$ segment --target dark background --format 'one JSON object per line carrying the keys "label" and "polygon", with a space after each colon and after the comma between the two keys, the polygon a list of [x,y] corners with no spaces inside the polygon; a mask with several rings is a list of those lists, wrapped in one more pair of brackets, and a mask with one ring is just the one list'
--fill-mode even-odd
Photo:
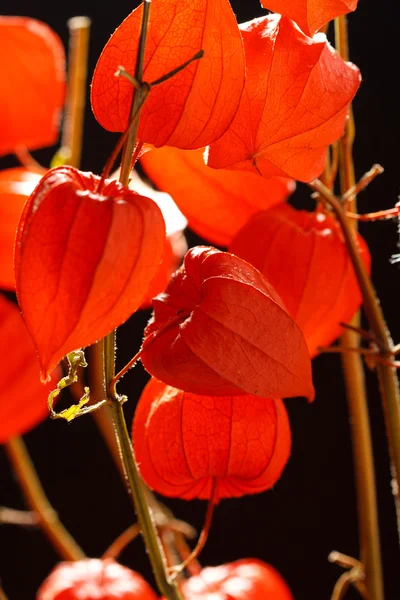
{"label": "dark background", "polygon": [[[297,600],[328,599],[341,570],[327,561],[327,556],[333,548],[357,557],[357,522],[350,437],[339,358],[325,355],[314,360],[314,378],[317,394],[315,403],[309,406],[302,398],[287,401],[293,432],[293,452],[287,468],[273,491],[239,500],[226,500],[217,508],[209,541],[200,558],[203,565],[214,565],[244,557],[258,557],[274,565],[287,580]],[[26,441],[50,499],[65,524],[90,556],[99,556],[118,534],[132,522],[132,509],[120,479],[91,418],[87,416],[68,426],[62,422],[45,422],[26,436]],[[363,82],[354,104],[357,130],[355,159],[358,178],[377,161],[385,167],[385,172],[360,198],[360,211],[365,212],[391,207],[397,201],[399,164],[398,149],[399,131],[397,85],[399,52],[397,44],[400,9],[396,2],[373,3],[367,0],[360,0],[359,9],[350,19],[351,58],[361,69]],[[1,575],[4,588],[10,600],[32,600],[40,583],[57,562],[57,556],[39,531],[10,526],[1,526]],[[384,569],[387,599],[400,598],[398,546],[383,423],[375,374],[367,373],[375,454]],[[119,1],[102,7],[92,0],[84,0],[77,6],[59,2],[51,4],[17,1],[1,7],[2,13],[27,15],[43,20],[55,29],[67,45],[66,19],[77,14],[87,14],[93,21],[90,56],[89,79],[104,43],[117,26],[137,4]],[[361,230],[371,249],[373,260],[373,278],[395,342],[400,340],[400,321],[398,317],[399,266],[389,264],[390,255],[398,252],[396,222],[390,221],[364,225]],[[99,172],[115,143],[115,136],[102,130],[93,117],[88,105],[82,168]],[[150,315],[146,312],[136,314],[122,327],[118,337],[118,361],[121,366],[138,350],[142,329]],[[24,504],[5,457],[1,451],[1,504],[22,509]],[[138,367],[123,380],[120,390],[130,396],[125,412],[130,425],[136,401],[147,375]],[[206,506],[203,502],[167,501],[179,518],[186,519],[200,530]],[[149,565],[140,541],[135,541],[121,556],[122,563],[140,571],[151,580]],[[230,0],[240,22],[265,14],[256,0]],[[54,149],[37,152],[34,156],[47,165]],[[296,203],[307,202],[309,191],[300,187],[296,193]],[[199,240],[189,233],[190,244]],[[10,166],[10,161],[3,160],[0,167]],[[357,597],[351,590],[348,598]]]}

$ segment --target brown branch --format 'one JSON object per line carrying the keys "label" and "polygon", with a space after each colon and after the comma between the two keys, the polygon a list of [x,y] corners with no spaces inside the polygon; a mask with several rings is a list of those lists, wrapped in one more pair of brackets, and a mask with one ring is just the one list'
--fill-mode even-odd
{"label": "brown branch", "polygon": [[[397,483],[400,476],[400,398],[398,381],[395,369],[384,361],[389,362],[396,349],[391,339],[377,295],[363,263],[352,228],[345,214],[341,201],[328,190],[318,179],[310,184],[333,210],[342,229],[343,234],[363,298],[365,312],[382,360],[377,365],[377,371],[380,384],[381,397],[385,418],[389,450],[393,466],[393,483],[392,488],[396,503],[398,526],[400,536],[400,497]],[[366,537],[366,543],[370,543],[370,538]],[[367,579],[369,571],[365,570]],[[365,491],[369,493],[369,486]]]}
{"label": "brown branch", "polygon": [[85,554],[61,523],[56,513],[50,504],[45,494],[24,443],[21,438],[12,438],[6,444],[6,449],[7,453],[28,505],[34,512],[37,516],[39,525],[61,557],[65,560],[72,561],[80,560],[85,558]]}

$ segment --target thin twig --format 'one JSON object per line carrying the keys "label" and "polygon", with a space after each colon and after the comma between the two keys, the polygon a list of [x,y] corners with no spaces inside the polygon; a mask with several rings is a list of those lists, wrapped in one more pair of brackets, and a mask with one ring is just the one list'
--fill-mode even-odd
{"label": "thin twig", "polygon": [[50,504],[46,496],[22,438],[12,438],[6,444],[6,450],[28,505],[38,516],[39,525],[63,560],[74,561],[84,559],[85,555],[83,551],[61,523],[56,513]]}
{"label": "thin twig", "polygon": [[343,600],[344,596],[351,585],[360,580],[361,576],[357,571],[350,570],[346,572],[341,575],[335,585],[331,598],[331,600]]}
{"label": "thin twig", "polygon": [[37,527],[39,524],[39,520],[36,513],[32,511],[27,511],[19,510],[3,506],[0,506],[0,525],[3,524],[14,525],[26,527]]}
{"label": "thin twig", "polygon": [[350,181],[345,184],[353,183],[353,185],[344,192],[342,196],[343,203],[353,204],[358,194],[364,190],[376,177],[384,172],[384,170],[382,166],[378,164],[374,164],[369,171],[365,173],[357,183]]}
{"label": "thin twig", "polygon": [[346,216],[357,221],[364,222],[368,222],[380,220],[390,220],[396,218],[400,216],[400,206],[398,202],[394,208],[386,209],[379,211],[368,213],[361,214],[348,211],[346,212]]}
{"label": "thin twig", "polygon": [[182,315],[178,315],[178,316],[171,318],[162,328],[155,331],[150,334],[146,339],[141,348],[118,373],[113,375],[109,385],[109,391],[111,395],[115,395],[115,388],[117,383],[129,370],[135,366],[140,358],[143,351],[148,349],[150,345],[157,340],[159,336],[163,334],[182,320]]}
{"label": "thin twig", "polygon": [[[141,533],[141,529],[139,523],[135,523],[122,532],[107,549],[103,554],[101,558],[117,558],[124,549],[129,544]],[[177,532],[183,535],[189,535],[191,537],[193,533],[192,528],[186,523],[177,519],[172,518],[170,519],[166,519],[162,525],[158,523],[157,526],[160,530],[160,535],[164,532]]]}
{"label": "thin twig", "polygon": [[14,153],[16,157],[22,165],[26,168],[34,171],[40,174],[45,174],[46,170],[30,153],[26,147],[20,147],[16,149],[15,148]]}
{"label": "thin twig", "polygon": [[165,74],[161,77],[156,80],[152,81],[150,84],[151,87],[155,87],[172,78],[176,75],[183,70],[193,62],[201,59],[204,55],[204,50],[200,50],[188,60],[174,69]]}
{"label": "thin twig", "polygon": [[335,585],[331,598],[331,600],[342,600],[350,585],[354,586],[365,600],[370,600],[365,583],[365,570],[363,564],[358,560],[352,557],[336,551],[334,551],[329,554],[328,558],[329,562],[336,564],[348,570],[347,572],[341,575]]}
{"label": "thin twig", "polygon": [[184,571],[189,564],[194,560],[197,559],[205,545],[208,538],[209,532],[211,527],[212,519],[216,503],[218,483],[218,479],[215,477],[212,482],[212,488],[208,505],[205,521],[197,543],[193,550],[185,559],[181,564],[170,569],[170,573],[175,576]]}
{"label": "thin twig", "polygon": [[353,347],[347,347],[340,345],[335,346],[325,347],[319,347],[318,350],[321,353],[337,353],[341,354],[346,353],[350,353],[348,352],[355,353],[361,355],[371,354],[375,354],[378,352],[371,348],[363,348],[359,346]]}
{"label": "thin twig", "polygon": [[127,546],[141,533],[140,525],[137,523],[132,525],[122,532],[113,542],[102,555],[102,559],[111,558],[117,559],[118,557],[125,548]]}
{"label": "thin twig", "polygon": [[[138,112],[138,117],[134,125],[131,127],[130,132],[124,146],[122,157],[120,177],[120,181],[124,186],[128,187],[129,181],[129,176],[132,166],[132,158],[137,139],[137,134],[140,117],[141,107],[143,106],[145,90],[141,85],[138,90],[134,90],[131,111],[131,118]],[[143,8],[142,23],[140,35],[134,76],[137,82],[142,83],[143,79],[144,55],[147,35],[151,4],[150,0],[143,1]]]}

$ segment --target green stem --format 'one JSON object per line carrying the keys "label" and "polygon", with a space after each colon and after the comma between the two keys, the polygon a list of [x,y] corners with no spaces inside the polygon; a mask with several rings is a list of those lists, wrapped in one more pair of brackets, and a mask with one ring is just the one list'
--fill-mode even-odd
{"label": "green stem", "polygon": [[[147,502],[145,489],[134,457],[132,443],[127,428],[120,398],[116,394],[115,385],[111,385],[115,375],[115,331],[104,338],[104,367],[106,392],[111,404],[115,433],[125,474],[128,491],[131,495],[154,574],[159,591],[169,600],[183,600],[176,585],[168,576],[166,562],[161,543],[158,537],[155,523]],[[120,181],[124,186],[128,186],[133,154],[136,143],[137,133],[141,106],[146,88],[139,85],[139,89],[135,90],[131,110],[131,116],[139,114],[134,124],[131,128],[124,147],[121,166]],[[150,0],[145,0],[143,4],[143,11],[141,29],[135,73],[136,80],[142,85],[145,43],[148,26],[150,10]]]}
{"label": "green stem", "polygon": [[73,561],[77,561],[85,558],[85,554],[61,523],[56,513],[50,504],[46,496],[24,443],[22,438],[15,437],[9,440],[6,444],[6,449],[7,453],[28,505],[35,513],[38,517],[38,523],[58,553],[64,560]]}
{"label": "green stem", "polygon": [[161,543],[158,537],[156,526],[146,498],[146,490],[141,479],[133,453],[132,444],[126,425],[121,402],[115,392],[115,386],[111,386],[115,373],[115,332],[111,332],[104,340],[104,362],[105,382],[107,394],[111,402],[111,408],[114,425],[115,434],[124,471],[128,491],[132,497],[134,506],[143,536],[159,591],[169,600],[182,600],[181,596],[176,584],[168,576],[166,562]]}
{"label": "green stem", "polygon": [[154,574],[160,593],[170,600],[181,600],[181,596],[176,586],[169,578],[166,571],[166,563],[162,548],[157,535],[156,528],[151,512],[147,504],[141,479],[133,453],[131,440],[127,430],[126,424],[121,403],[115,398],[112,403],[112,408],[115,430],[119,445],[122,461],[124,465],[128,487],[132,495],[135,508],[146,546],[152,565]]}

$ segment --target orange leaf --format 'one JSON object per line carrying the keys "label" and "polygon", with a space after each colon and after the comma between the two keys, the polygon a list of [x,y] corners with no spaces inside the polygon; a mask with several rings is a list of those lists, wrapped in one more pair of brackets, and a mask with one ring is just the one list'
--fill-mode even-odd
{"label": "orange leaf", "polygon": [[17,306],[0,294],[0,388],[1,392],[0,401],[0,443],[5,443],[12,437],[24,434],[48,416],[47,398],[55,383],[54,381],[44,386],[40,381],[40,373],[39,364],[34,346],[26,328]]}
{"label": "orange leaf", "polygon": [[202,569],[200,573],[182,582],[182,591],[185,600],[293,600],[293,597],[286,583],[279,573],[271,566],[257,559],[244,559],[215,567],[207,567]]}
{"label": "orange leaf", "polygon": [[233,255],[206,247],[195,247],[186,254],[183,266],[174,274],[166,292],[153,299],[154,315],[146,329],[141,358],[146,369],[161,381],[193,393],[209,395],[233,395],[249,393],[266,397],[279,397],[305,395],[312,401],[314,394],[311,377],[311,365],[305,341],[297,325],[287,313],[274,289],[254,267]]}
{"label": "orange leaf", "polygon": [[327,147],[342,135],[347,116],[348,107],[360,84],[359,70],[353,64],[344,62],[321,34],[311,39],[304,35],[291,20],[277,15],[269,15],[241,26],[245,47],[247,62],[246,84],[240,107],[230,127],[221,139],[211,145],[208,164],[215,168],[244,169],[260,173],[265,176],[286,176],[302,181],[310,181],[319,175],[324,168]]}
{"label": "orange leaf", "polygon": [[294,189],[294,181],[282,178],[273,178],[268,181],[256,174],[229,170],[214,170],[204,164],[204,149],[193,151],[184,151],[169,147],[165,147],[145,153],[141,159],[142,165],[147,174],[160,189],[169,193],[187,218],[189,226],[199,235],[213,243],[227,246],[233,237],[252,215],[259,211],[270,207],[285,200]]}
{"label": "orange leaf", "polygon": [[249,395],[235,396],[200,396],[168,386],[152,378],[144,390],[136,410],[133,428],[134,449],[142,477],[150,487],[162,495],[182,498],[188,500],[195,498],[210,498],[213,481],[216,477],[216,501],[226,497],[235,497],[262,492],[272,487],[279,478],[290,454],[291,436],[288,418],[283,401]]}
{"label": "orange leaf", "polygon": [[314,35],[321,27],[336,17],[356,10],[357,6],[358,0],[261,0],[261,4],[266,8],[285,16],[295,21],[306,34],[310,36]]}
{"label": "orange leaf", "polygon": [[36,596],[36,600],[89,600],[94,598],[108,600],[116,599],[121,600],[157,600],[157,596],[140,574],[121,565],[111,558],[105,559],[86,559],[74,562],[62,562],[57,565],[42,584]]}
{"label": "orange leaf", "polygon": [[33,338],[39,354],[43,378],[47,376],[61,358],[71,351],[91,344],[125,321],[141,304],[158,270],[164,249],[165,229],[161,212],[153,201],[125,188],[114,180],[106,180],[100,193],[98,189],[100,178],[90,173],[83,173],[71,167],[60,167],[47,172],[25,206],[17,234],[15,263],[18,298],[27,327]]}
{"label": "orange leaf", "polygon": [[[302,330],[313,358],[318,352],[317,347],[330,345],[342,332],[340,322],[348,322],[362,304],[362,298],[347,249],[338,223],[331,217],[322,213],[299,211],[288,205],[280,205],[253,217],[234,239],[230,247],[230,251],[248,261],[261,271],[276,289],[288,310]],[[357,238],[365,265],[370,271],[370,254],[364,241],[358,234]]]}
{"label": "orange leaf", "polygon": [[1,62],[0,77],[2,84],[0,96],[0,155],[6,154],[21,146],[31,149],[35,149],[52,145],[57,141],[59,125],[65,92],[65,60],[63,46],[57,35],[45,23],[26,17],[16,17],[0,16],[0,54],[3,58]]}
{"label": "orange leaf", "polygon": [[[244,83],[244,60],[242,40],[236,21],[228,0],[153,0],[144,63],[144,79],[149,82],[156,80],[192,58],[200,49],[204,49],[204,58],[194,62],[171,79],[152,90],[143,109],[138,134],[139,141],[150,143],[158,147],[166,144],[183,148],[200,148],[219,138],[228,127],[237,110]],[[105,129],[123,132],[127,126],[132,102],[133,88],[131,83],[122,77],[115,77],[116,69],[121,65],[128,71],[134,74],[142,12],[142,5],[127,17],[110,38],[99,59],[93,77],[91,93],[92,108],[96,118]]]}
{"label": "orange leaf", "polygon": [[13,261],[13,252],[14,244],[18,223],[25,203],[41,179],[41,174],[24,168],[13,168],[0,171],[0,254],[1,258],[0,265],[0,288],[11,290],[15,289],[15,281]]}

